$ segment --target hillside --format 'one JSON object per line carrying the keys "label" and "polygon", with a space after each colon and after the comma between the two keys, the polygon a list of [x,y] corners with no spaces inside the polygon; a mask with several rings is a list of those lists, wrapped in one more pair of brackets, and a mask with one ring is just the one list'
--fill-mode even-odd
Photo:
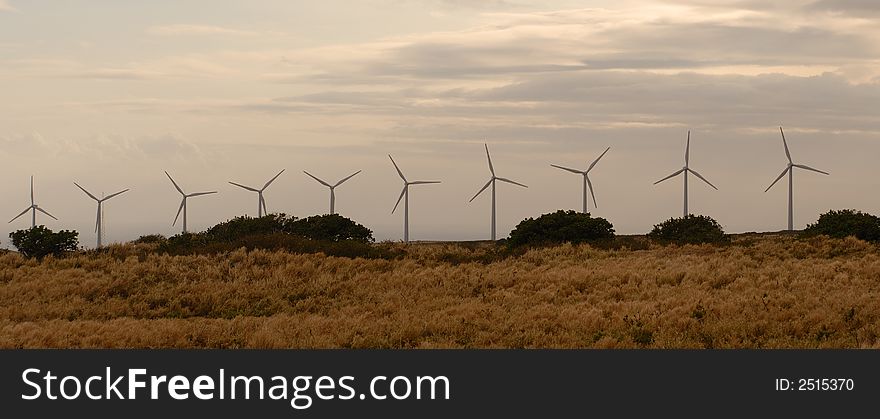
{"label": "hillside", "polygon": [[155,254],[148,245],[114,246],[102,252],[88,252],[63,259],[27,260],[12,252],[0,256],[0,347],[70,348],[75,347],[171,348],[825,348],[880,348],[880,248],[856,239],[799,238],[780,234],[745,234],[722,246],[657,246],[630,236],[631,248],[576,246],[566,245],[507,255],[486,243],[422,243],[407,247],[403,258],[369,260],[244,250],[213,256],[172,256]]}

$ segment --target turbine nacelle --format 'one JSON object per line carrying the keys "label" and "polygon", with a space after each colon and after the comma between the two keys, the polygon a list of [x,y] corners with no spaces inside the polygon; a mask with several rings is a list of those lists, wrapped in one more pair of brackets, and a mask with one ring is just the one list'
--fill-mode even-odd
{"label": "turbine nacelle", "polygon": [[442,182],[438,181],[408,181],[401,170],[396,163],[391,155],[388,155],[397,172],[403,183],[403,188],[399,196],[391,213],[394,214],[402,199],[404,202],[404,242],[409,243],[408,224],[408,194],[409,186],[423,184],[438,184]]}
{"label": "turbine nacelle", "polygon": [[[490,186],[492,186],[491,229],[491,236],[492,240],[496,240],[496,205],[495,186],[496,180],[526,188],[529,187],[525,185],[506,178],[498,177],[496,175],[487,144],[484,144],[489,168],[491,175],[489,181],[468,201],[471,202]],[[565,169],[570,171],[575,169]]]}
{"label": "turbine nacelle", "polygon": [[[258,217],[262,217],[264,214],[268,214],[268,210],[266,204],[263,193],[286,169],[283,169],[279,172],[272,178],[264,184],[262,188],[258,189],[240,184],[235,182],[227,182],[233,185],[238,187],[258,194]],[[197,196],[200,194],[192,194],[190,196]]]}
{"label": "turbine nacelle", "polygon": [[130,190],[129,188],[104,197],[99,199],[83,187],[74,181],[73,183],[89,197],[97,202],[97,211],[95,231],[97,236],[97,248],[102,247],[103,237],[103,213],[102,208],[105,201],[120,195]]}
{"label": "turbine nacelle", "polygon": [[182,198],[178,211],[172,224],[173,227],[183,212],[183,219],[182,232],[187,233],[187,198],[219,193],[217,191],[201,192],[186,194],[183,190],[174,180],[166,170],[165,172],[166,175],[172,183],[176,190],[181,194]]}
{"label": "turbine nacelle", "polygon": [[340,180],[333,185],[317,177],[306,171],[302,171],[304,173],[319,183],[327,187],[330,191],[330,214],[335,214],[335,188],[362,172],[363,171],[359,170],[358,171]]}
{"label": "turbine nacelle", "polygon": [[30,182],[30,199],[31,205],[25,209],[15,217],[9,221],[9,224],[13,222],[24,215],[31,210],[32,214],[32,228],[36,227],[36,214],[38,211],[46,215],[55,220],[59,220],[47,211],[40,207],[35,203],[34,192],[34,179],[31,175]]}
{"label": "turbine nacelle", "polygon": [[830,175],[830,173],[801,164],[794,164],[782,127],[780,127],[780,131],[783,142],[785,154],[788,161],[786,167],[774,181],[765,189],[765,193],[769,191],[776,184],[787,174],[789,175],[789,196],[788,219],[788,230],[791,231],[794,229],[793,214],[793,173],[795,168],[797,168],[826,175]]}
{"label": "turbine nacelle", "polygon": [[683,174],[684,191],[683,198],[683,216],[687,216],[689,214],[688,207],[688,179],[687,177],[688,173],[692,174],[717,191],[719,189],[696,171],[689,167],[690,130],[688,131],[687,138],[686,149],[684,159],[685,164],[681,169],[655,182],[654,185],[656,185],[667,180]]}

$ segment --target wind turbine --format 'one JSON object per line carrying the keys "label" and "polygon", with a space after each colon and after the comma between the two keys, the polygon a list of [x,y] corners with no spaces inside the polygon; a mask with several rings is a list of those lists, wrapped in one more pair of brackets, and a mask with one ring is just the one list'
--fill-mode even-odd
{"label": "wind turbine", "polygon": [[256,192],[258,195],[258,217],[262,217],[264,214],[268,214],[268,212],[263,193],[268,187],[271,183],[275,181],[286,169],[283,169],[267,182],[264,185],[261,189],[258,189],[240,184],[235,182],[228,182],[231,184],[239,187],[249,191]]}
{"label": "wind turbine", "polygon": [[793,232],[793,174],[794,168],[798,168],[820,173],[825,175],[829,175],[829,173],[804,165],[798,164],[794,164],[786,141],[782,127],[780,127],[780,132],[782,137],[786,156],[789,162],[783,171],[765,191],[765,193],[771,189],[782,177],[788,174],[789,188],[788,211],[788,230]]}
{"label": "wind turbine", "polygon": [[577,174],[583,175],[583,194],[582,198],[583,202],[583,213],[588,213],[588,202],[587,193],[588,187],[594,203],[594,207],[597,208],[596,200],[591,181],[588,176],[588,174],[605,154],[610,150],[609,146],[598,158],[593,161],[587,169],[583,171],[552,164],[550,165],[553,167],[571,172]]}
{"label": "wind turbine", "polygon": [[404,203],[404,242],[409,244],[409,232],[408,223],[409,219],[408,215],[409,189],[409,185],[430,184],[438,184],[442,182],[438,181],[408,181],[391,156],[392,155],[388,155],[392,162],[400,177],[403,181],[404,185],[400,195],[392,211],[392,215],[395,212],[401,200],[405,198]]}
{"label": "wind turbine", "polygon": [[690,131],[688,131],[687,143],[685,157],[685,164],[683,168],[664,178],[654,183],[654,185],[658,184],[664,181],[679,175],[680,174],[684,174],[684,193],[683,216],[685,217],[689,215],[688,206],[688,173],[691,173],[717,191],[719,189],[716,187],[697,172],[689,167],[689,155]]}
{"label": "wind turbine", "polygon": [[361,172],[360,170],[344,178],[336,183],[332,185],[320,179],[306,171],[303,171],[304,173],[318,182],[323,185],[329,188],[330,192],[330,210],[329,214],[335,214],[335,188],[343,183]]}
{"label": "wind turbine", "polygon": [[492,194],[491,219],[491,239],[496,241],[496,180],[520,186],[525,188],[529,188],[525,185],[505,178],[498,177],[496,176],[489,152],[487,144],[484,144],[491,176],[490,180],[468,201],[471,202],[491,185]]}
{"label": "wind turbine", "polygon": [[177,190],[182,196],[182,200],[176,216],[174,221],[172,225],[176,225],[176,223],[182,211],[183,212],[182,229],[182,233],[187,233],[187,199],[193,197],[217,193],[217,191],[204,192],[200,192],[188,194],[185,193],[174,180],[166,170],[165,172],[166,176],[167,176]]}
{"label": "wind turbine", "polygon": [[107,196],[100,199],[75,182],[73,183],[88,196],[97,202],[97,214],[96,223],[97,243],[97,248],[102,248],[103,230],[103,202],[128,191],[131,189],[126,189],[116,193]]}
{"label": "wind turbine", "polygon": [[43,213],[53,219],[58,220],[57,218],[46,211],[40,207],[35,203],[34,196],[34,189],[33,176],[31,176],[30,183],[30,193],[31,205],[11,220],[8,222],[11,223],[28,212],[28,210],[32,212],[32,228],[36,227],[36,212],[38,211]]}

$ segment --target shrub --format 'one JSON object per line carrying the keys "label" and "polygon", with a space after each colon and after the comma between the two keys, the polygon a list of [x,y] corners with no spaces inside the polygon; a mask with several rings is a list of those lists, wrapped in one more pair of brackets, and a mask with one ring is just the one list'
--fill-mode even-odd
{"label": "shrub", "polygon": [[281,214],[273,214],[258,218],[238,217],[216,225],[201,233],[186,233],[173,236],[159,243],[157,251],[174,255],[201,254],[213,254],[232,251],[243,247],[249,249],[282,250],[298,253],[324,253],[331,256],[375,258],[391,259],[397,257],[398,253],[388,246],[373,246],[372,231],[353,221],[335,214],[311,217],[301,220]]}
{"label": "shrub", "polygon": [[12,243],[24,257],[41,259],[48,255],[59,256],[78,250],[78,232],[66,230],[62,230],[56,233],[46,227],[41,225],[29,229],[16,231],[9,234]]}
{"label": "shrub", "polygon": [[825,235],[837,238],[844,238],[850,236],[854,236],[859,239],[867,241],[880,241],[880,217],[850,209],[832,210],[820,216],[816,223],[808,225],[804,232],[807,235]]}
{"label": "shrub", "polygon": [[716,243],[726,242],[728,239],[719,223],[710,217],[701,215],[697,216],[693,215],[688,215],[682,218],[673,218],[654,226],[648,237],[654,240],[667,243],[687,244]]}
{"label": "shrub", "polygon": [[152,234],[148,235],[144,235],[139,237],[131,242],[134,244],[158,244],[163,242],[167,240],[166,236],[159,234]]}
{"label": "shrub", "polygon": [[329,214],[325,215],[318,215],[296,220],[287,220],[284,224],[284,231],[288,233],[304,237],[315,240],[340,241],[352,241],[365,243],[369,243],[374,241],[373,235],[371,230],[349,219],[336,214]]}
{"label": "shrub", "polygon": [[231,241],[245,236],[258,235],[270,235],[276,233],[282,232],[286,222],[294,221],[295,217],[288,218],[285,214],[272,214],[256,218],[246,216],[236,217],[231,220],[217,224],[203,233],[210,241]]}
{"label": "shrub", "polygon": [[556,244],[568,242],[579,243],[614,237],[614,230],[612,224],[603,218],[594,218],[588,213],[582,213],[571,210],[567,211],[560,210],[553,213],[545,214],[536,219],[528,218],[519,223],[511,233],[507,243],[511,246]]}

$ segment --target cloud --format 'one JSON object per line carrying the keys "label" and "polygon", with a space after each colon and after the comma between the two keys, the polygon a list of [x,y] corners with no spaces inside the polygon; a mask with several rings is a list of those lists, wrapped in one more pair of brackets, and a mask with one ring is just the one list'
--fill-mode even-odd
{"label": "cloud", "polygon": [[153,35],[170,36],[213,36],[217,35],[222,36],[257,36],[259,33],[252,31],[209,25],[188,24],[173,24],[169,25],[153,26],[147,29],[147,32]]}
{"label": "cloud", "polygon": [[856,16],[875,15],[880,15],[880,7],[876,1],[872,0],[819,0],[807,6],[807,10],[820,11],[825,11]]}
{"label": "cloud", "polygon": [[99,69],[89,70],[77,73],[71,73],[69,77],[100,80],[145,80],[158,78],[164,76],[164,74],[146,70],[119,68],[97,68]]}

